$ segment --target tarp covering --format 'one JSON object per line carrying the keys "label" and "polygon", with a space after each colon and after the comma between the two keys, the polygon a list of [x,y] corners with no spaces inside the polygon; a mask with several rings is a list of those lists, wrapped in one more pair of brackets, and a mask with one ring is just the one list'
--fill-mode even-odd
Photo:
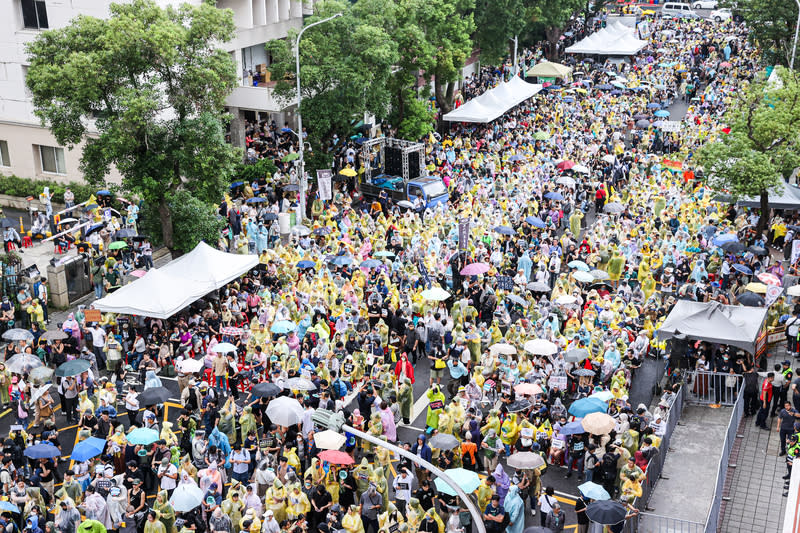
{"label": "tarp covering", "polygon": [[464,122],[487,123],[497,119],[509,110],[535,95],[542,89],[542,85],[528,83],[516,76],[507,82],[501,83],[477,97],[468,101],[456,109],[444,115],[442,119],[453,122]]}
{"label": "tarp covering", "polygon": [[[781,187],[775,189],[769,192],[769,207],[775,209],[800,209],[800,188],[793,185],[786,184]],[[756,197],[748,197],[737,202],[737,205],[756,208],[760,207],[760,198]]]}
{"label": "tarp covering", "polygon": [[566,49],[566,53],[594,54],[603,55],[622,56],[633,55],[637,53],[647,46],[647,41],[639,39],[635,36],[635,30],[618,22],[614,23],[592,34],[571,46]]}
{"label": "tarp covering", "polygon": [[160,269],[152,269],[140,278],[97,301],[92,305],[102,311],[166,319],[198,299],[242,275],[258,264],[258,257],[254,255],[242,255],[226,253],[215,249],[202,242],[189,253],[172,261]]}
{"label": "tarp covering", "polygon": [[567,76],[572,72],[572,68],[561,64],[544,60],[526,71],[526,75],[530,77],[534,76],[539,77],[548,77],[555,78],[559,77],[563,78]]}
{"label": "tarp covering", "polygon": [[93,303],[94,308],[104,312],[127,314],[164,319],[168,318],[198,299],[208,292],[199,292],[197,283],[187,279],[166,274],[160,269],[151,269],[142,277]]}
{"label": "tarp covering", "polygon": [[674,307],[657,333],[660,339],[669,339],[679,334],[695,340],[701,340],[734,346],[750,353],[755,353],[756,340],[767,315],[767,309],[763,307],[751,307],[724,305],[717,302],[697,302],[686,300],[679,300]]}

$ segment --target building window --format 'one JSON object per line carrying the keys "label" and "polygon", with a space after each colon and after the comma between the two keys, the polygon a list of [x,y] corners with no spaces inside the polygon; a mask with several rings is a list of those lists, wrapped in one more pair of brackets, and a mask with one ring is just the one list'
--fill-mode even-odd
{"label": "building window", "polygon": [[25,28],[34,29],[45,29],[49,28],[47,15],[46,4],[45,0],[20,0],[22,9],[23,23]]}
{"label": "building window", "polygon": [[66,169],[64,153],[64,149],[59,147],[39,146],[39,150],[41,162],[42,171],[47,173],[62,174],[66,174]]}
{"label": "building window", "polygon": [[11,167],[8,147],[8,143],[4,140],[0,140],[0,166],[5,167]]}

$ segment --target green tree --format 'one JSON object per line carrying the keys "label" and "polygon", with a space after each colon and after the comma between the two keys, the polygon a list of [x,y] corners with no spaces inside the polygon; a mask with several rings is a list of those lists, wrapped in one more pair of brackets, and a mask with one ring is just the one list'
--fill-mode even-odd
{"label": "green tree", "polygon": [[[326,149],[335,133],[343,139],[351,134],[351,124],[363,118],[365,111],[381,118],[389,113],[390,91],[388,85],[392,69],[398,59],[397,45],[387,32],[380,0],[360,0],[354,5],[337,0],[324,0],[315,5],[315,15],[308,19],[309,23],[340,12],[342,16],[305,32],[300,44],[300,66],[302,102],[300,112],[316,157],[308,162],[309,171],[322,161],[326,167],[330,162]],[[273,59],[270,69],[273,79],[278,80],[274,90],[277,97],[287,103],[296,96],[295,57],[293,48],[297,33],[291,32],[288,39],[270,41],[266,46]],[[393,10],[388,5],[386,16]]]}
{"label": "green tree", "polygon": [[[200,241],[204,241],[210,245],[215,246],[222,230],[226,224],[225,219],[218,215],[215,207],[201,201],[188,191],[183,189],[167,194],[166,201],[173,218],[174,238],[172,249],[185,253],[191,251]],[[146,203],[142,213],[142,228],[148,235],[153,235],[155,244],[163,244],[160,218],[157,207]]]}
{"label": "green tree", "polygon": [[759,45],[765,61],[769,64],[777,64],[788,66],[791,58],[795,27],[798,19],[798,10],[796,2],[788,2],[781,0],[729,0],[723,3],[732,8],[735,14],[741,14],[748,26],[748,36],[751,41]]}
{"label": "green tree", "polygon": [[532,9],[532,20],[542,26],[549,45],[548,59],[552,61],[558,61],[559,57],[557,46],[565,26],[574,15],[585,8],[584,0],[533,0]]}
{"label": "green tree", "polygon": [[157,207],[164,245],[173,247],[173,213],[169,199],[179,191],[185,191],[205,204],[217,203],[240,156],[225,140],[224,101],[236,83],[236,69],[231,56],[217,45],[232,38],[234,30],[232,11],[216,8],[214,1],[208,0],[199,5],[161,8],[152,0],[133,0],[124,4],[112,4],[108,20],[79,16],[64,28],[42,32],[27,48],[30,60],[27,83],[32,92],[36,115],[49,127],[60,144],[71,146],[84,142],[81,166],[87,180],[96,185],[102,184],[112,165],[122,174],[124,188]]}
{"label": "green tree", "polygon": [[766,228],[769,191],[783,187],[784,181],[800,163],[798,126],[800,128],[800,82],[796,73],[779,66],[780,83],[772,84],[757,82],[750,85],[747,90],[735,93],[736,100],[730,107],[724,119],[731,131],[714,142],[708,143],[698,152],[698,162],[705,168],[709,184],[714,189],[729,193],[735,200],[749,196],[760,197],[761,216],[757,228],[759,234]]}
{"label": "green tree", "polygon": [[481,61],[486,64],[497,64],[508,55],[513,55],[513,45],[512,40],[524,30],[529,13],[525,0],[476,0],[475,13],[475,42],[481,51]]}

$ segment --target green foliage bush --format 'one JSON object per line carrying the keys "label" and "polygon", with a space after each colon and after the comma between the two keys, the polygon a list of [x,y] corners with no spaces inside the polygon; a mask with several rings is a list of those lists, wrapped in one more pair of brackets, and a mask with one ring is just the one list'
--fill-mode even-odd
{"label": "green foliage bush", "polygon": [[243,163],[239,165],[232,174],[232,181],[245,181],[250,183],[268,175],[271,176],[277,172],[277,168],[271,159],[265,158],[253,163]]}
{"label": "green foliage bush", "polygon": [[[168,201],[172,217],[174,234],[174,250],[186,253],[190,251],[202,240],[216,248],[220,233],[227,223],[224,219],[217,215],[215,206],[207,205],[183,189],[169,195]],[[156,245],[163,244],[161,225],[157,207],[145,203],[140,211],[140,232],[151,237],[151,241]]]}
{"label": "green foliage bush", "polygon": [[72,182],[65,184],[44,180],[22,178],[14,175],[8,176],[4,175],[0,175],[0,194],[26,198],[30,196],[36,197],[43,192],[45,187],[49,187],[50,192],[54,195],[52,199],[54,203],[64,203],[63,196],[66,188],[69,187],[72,191],[75,197],[75,202],[79,203],[88,199],[97,189],[90,185]]}

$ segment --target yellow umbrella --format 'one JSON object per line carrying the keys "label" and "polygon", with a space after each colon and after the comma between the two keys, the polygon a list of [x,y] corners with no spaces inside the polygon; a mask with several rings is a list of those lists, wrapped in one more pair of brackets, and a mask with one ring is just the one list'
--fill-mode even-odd
{"label": "yellow umbrella", "polygon": [[766,294],[767,288],[766,284],[755,282],[749,282],[745,287],[746,290],[750,291],[755,293]]}
{"label": "yellow umbrella", "polygon": [[349,168],[344,168],[338,173],[345,176],[352,177],[356,176],[357,174],[353,169]]}

